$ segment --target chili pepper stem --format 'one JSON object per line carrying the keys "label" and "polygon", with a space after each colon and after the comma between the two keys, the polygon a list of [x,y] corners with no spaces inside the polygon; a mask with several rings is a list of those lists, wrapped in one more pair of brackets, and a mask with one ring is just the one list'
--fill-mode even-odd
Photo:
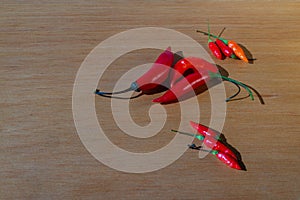
{"label": "chili pepper stem", "polygon": [[129,88],[119,91],[115,92],[105,92],[101,91],[98,89],[96,89],[94,93],[98,95],[112,95],[126,93],[126,92],[138,90],[138,87],[136,83],[134,81]]}
{"label": "chili pepper stem", "polygon": [[208,26],[208,43],[213,42],[211,39],[210,29],[209,20],[207,24]]}
{"label": "chili pepper stem", "polygon": [[208,150],[201,148],[198,150],[210,153],[214,155],[218,154],[218,151],[214,150]]}
{"label": "chili pepper stem", "polygon": [[210,33],[199,30],[196,30],[196,32],[203,33],[205,35],[209,35],[214,38],[217,38],[221,40],[227,45],[228,44],[228,40],[225,39],[217,36]]}
{"label": "chili pepper stem", "polygon": [[214,77],[221,78],[230,82],[235,83],[239,85],[245,89],[248,93],[252,101],[253,100],[254,100],[253,94],[251,90],[244,84],[236,80],[232,79],[228,77],[226,77],[216,73],[210,73],[210,77]]}
{"label": "chili pepper stem", "polygon": [[221,31],[218,36],[218,38],[221,37],[221,36],[225,30],[226,28],[225,26]]}
{"label": "chili pepper stem", "polygon": [[235,86],[236,84],[236,86],[238,89],[238,91],[233,95],[225,99],[227,100],[224,101],[228,102],[238,95],[240,93],[241,89],[239,85],[237,83],[233,82],[230,83],[233,83]]}
{"label": "chili pepper stem", "polygon": [[127,89],[121,91],[113,92],[103,92],[98,89],[96,89],[94,93],[100,95],[109,95],[120,94],[125,93],[133,90],[131,88],[127,88]]}
{"label": "chili pepper stem", "polygon": [[201,151],[207,152],[213,154],[214,155],[218,154],[218,151],[216,150],[211,150],[203,149],[202,146],[197,146],[194,144],[190,144],[192,145],[188,145],[189,148],[194,149]]}
{"label": "chili pepper stem", "polygon": [[204,140],[204,136],[190,133],[180,131],[172,129],[171,131],[174,132],[185,135],[190,136],[191,136],[200,140]]}

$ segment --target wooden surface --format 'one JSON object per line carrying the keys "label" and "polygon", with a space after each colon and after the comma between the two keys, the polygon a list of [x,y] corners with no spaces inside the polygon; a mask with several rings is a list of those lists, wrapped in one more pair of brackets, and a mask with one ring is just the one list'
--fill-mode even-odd
{"label": "wooden surface", "polygon": [[[299,2],[259,1],[213,1],[209,3],[198,1],[78,1],[13,1],[3,0],[0,7],[0,75],[1,113],[0,128],[1,132],[0,147],[0,199],[300,199],[299,165],[300,137],[299,96],[300,86],[299,63],[300,41],[299,34],[300,6]],[[179,159],[168,167],[147,174],[130,174],[117,171],[102,164],[92,157],[82,144],[76,132],[72,114],[72,89],[77,71],[85,58],[93,48],[108,37],[127,29],[151,26],[169,28],[184,33],[204,45],[207,38],[194,32],[196,28],[206,29],[206,22],[209,17],[212,32],[218,33],[223,27],[228,27],[223,35],[245,45],[257,60],[252,65],[233,60],[215,61],[228,71],[231,77],[238,79],[250,85],[260,92],[265,101],[265,105],[259,104],[258,97],[253,103],[248,99],[228,103],[226,120],[223,132],[229,142],[240,151],[248,172],[233,170],[225,166],[212,156],[199,160],[197,152],[189,150]],[[168,116],[165,127],[155,137],[147,139],[137,139],[124,135],[114,122],[110,110],[110,99],[96,98],[97,115],[109,138],[117,145],[129,151],[139,152],[155,150],[167,144],[173,138],[167,133],[170,128],[177,127],[180,119],[178,104],[165,106]],[[114,63],[99,84],[105,89],[111,89],[114,81],[133,66],[155,59],[159,51],[151,50],[131,52]],[[154,96],[143,96],[131,102],[131,115],[137,124],[144,125],[150,122],[148,111]],[[203,111],[200,121],[206,125],[209,121],[209,94],[203,93],[197,97]],[[235,88],[226,83],[228,94],[234,93]]]}

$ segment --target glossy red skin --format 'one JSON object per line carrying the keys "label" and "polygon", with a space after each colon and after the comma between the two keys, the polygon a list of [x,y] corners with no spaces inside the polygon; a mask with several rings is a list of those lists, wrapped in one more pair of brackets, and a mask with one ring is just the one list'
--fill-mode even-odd
{"label": "glossy red skin", "polygon": [[213,130],[206,126],[201,124],[196,123],[192,121],[190,121],[190,125],[199,133],[205,137],[207,136],[215,138],[219,137],[220,133],[216,132],[218,131]]}
{"label": "glossy red skin", "polygon": [[221,50],[223,54],[227,57],[231,57],[232,53],[233,55],[233,50],[229,47],[222,41],[220,39],[216,39],[216,43]]}
{"label": "glossy red skin", "polygon": [[237,159],[237,157],[234,152],[221,142],[216,139],[220,134],[216,131],[209,128],[208,127],[201,124],[197,124],[197,123],[191,121],[190,124],[198,133],[205,137],[204,142],[206,146],[214,150],[216,150],[221,151],[230,155],[234,158]]}
{"label": "glossy red skin", "polygon": [[157,98],[152,101],[154,102],[166,104],[164,103],[171,103],[176,101],[182,97],[192,94],[192,91],[205,84],[210,78],[210,76],[206,73],[198,74],[200,73],[192,73],[179,81],[170,89],[163,94],[162,96]]}
{"label": "glossy red skin", "polygon": [[[214,150],[220,151],[230,155],[231,156],[236,159],[237,159],[237,156],[226,146],[222,143],[216,139],[212,137],[207,137],[209,136],[205,137],[204,141],[203,141],[205,145],[209,148],[213,149]],[[205,135],[201,132],[198,133],[204,136]]]}
{"label": "glossy red skin", "polygon": [[223,55],[216,43],[212,42],[209,42],[208,45],[211,51],[215,57],[221,60],[223,59]]}
{"label": "glossy red skin", "polygon": [[188,57],[180,60],[175,64],[174,69],[176,73],[173,73],[171,80],[170,86],[172,87],[184,74],[187,70],[191,70],[195,72],[201,73],[209,71],[216,73],[218,72],[218,68],[214,65],[203,59],[195,57]]}
{"label": "glossy red skin", "polygon": [[162,53],[161,53],[152,66],[149,70],[138,79],[134,82],[137,84],[138,90],[139,90],[144,92],[153,90],[158,86],[159,86],[168,78],[170,70],[171,67],[174,59],[174,55],[171,51],[171,48],[169,47]]}
{"label": "glossy red skin", "polygon": [[228,166],[235,169],[240,170],[242,169],[237,160],[230,155],[223,152],[218,152],[216,155],[217,158]]}

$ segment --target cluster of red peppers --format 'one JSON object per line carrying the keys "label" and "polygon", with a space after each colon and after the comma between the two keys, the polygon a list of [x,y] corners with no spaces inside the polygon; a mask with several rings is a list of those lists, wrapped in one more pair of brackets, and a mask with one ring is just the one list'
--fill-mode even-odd
{"label": "cluster of red peppers", "polygon": [[[195,96],[195,91],[200,88],[207,85],[211,80],[216,78],[228,81],[238,86],[240,92],[240,86],[246,90],[252,100],[254,99],[252,92],[248,86],[238,81],[225,76],[221,75],[217,67],[203,59],[195,57],[190,57],[182,58],[176,62],[174,62],[174,56],[169,46],[163,53],[162,52],[148,71],[130,85],[130,87],[124,90],[115,92],[104,92],[96,89],[95,94],[106,97],[116,97],[115,95],[131,91],[141,92],[141,94],[152,94],[162,91],[158,89],[163,85],[167,90],[163,95],[152,100],[155,102],[164,104],[171,103],[185,99],[188,97]],[[173,130],[172,131],[187,135],[192,136],[202,141],[206,147],[210,148],[211,150],[204,149],[193,144],[189,146],[190,148],[209,152],[214,155],[220,160],[232,168],[240,170],[246,170],[239,156],[229,147],[227,142],[220,137],[220,133],[203,125],[194,122],[190,122],[192,127],[197,130],[198,134],[194,134]],[[235,57],[235,55],[246,62],[249,62],[243,51],[235,42],[223,39],[217,36],[210,34],[210,30],[208,30],[209,33],[198,31],[208,35],[209,37],[209,47],[217,58],[223,59],[223,54],[228,57]],[[228,101],[235,97],[239,92],[225,100]],[[213,42],[210,38],[210,36],[216,38],[216,42]]]}
{"label": "cluster of red peppers", "polygon": [[[130,87],[124,90],[116,92],[104,92],[97,89],[94,93],[103,96],[114,97],[111,95],[114,95],[130,91],[134,91],[141,92],[145,94],[152,94],[158,92],[157,88],[163,85],[169,89],[161,96],[153,100],[153,102],[164,104],[171,103],[182,100],[195,95],[195,91],[199,88],[207,85],[210,80],[214,78],[219,78],[233,83],[246,89],[252,100],[254,99],[251,90],[244,84],[236,80],[221,75],[218,71],[217,67],[203,59],[196,57],[190,57],[182,58],[173,65],[174,55],[169,47],[162,53],[161,53],[152,66],[145,74],[131,84]],[[233,96],[226,99],[228,101],[232,99]]]}
{"label": "cluster of red peppers", "polygon": [[[208,44],[209,48],[214,56],[218,59],[222,60],[226,57],[233,58],[238,58],[248,63],[249,61],[242,48],[235,42],[234,41],[225,39],[215,35],[212,35],[210,32],[210,28],[208,23],[208,33],[200,30],[197,30],[197,32],[204,33],[202,34],[208,35]],[[212,39],[211,40],[211,36],[215,38],[216,39],[214,43]]]}
{"label": "cluster of red peppers", "polygon": [[174,130],[171,131],[194,137],[203,142],[204,145],[211,150],[207,150],[200,146],[198,148],[195,144],[189,145],[189,148],[203,151],[207,151],[212,154],[216,156],[217,158],[228,166],[235,169],[240,170],[246,170],[245,166],[242,161],[240,156],[236,150],[226,142],[226,141],[223,136],[222,138],[220,133],[204,125],[200,124],[190,121],[190,125],[196,130],[197,130],[197,134],[188,133],[180,131]]}

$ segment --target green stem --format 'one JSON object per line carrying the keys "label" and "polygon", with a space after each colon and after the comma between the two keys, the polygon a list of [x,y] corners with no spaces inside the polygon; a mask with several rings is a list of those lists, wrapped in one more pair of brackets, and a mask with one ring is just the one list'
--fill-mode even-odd
{"label": "green stem", "polygon": [[207,23],[208,27],[208,43],[213,42],[211,39],[210,28],[209,19]]}
{"label": "green stem", "polygon": [[217,36],[210,33],[205,32],[200,30],[196,30],[196,32],[203,33],[205,35],[209,35],[213,37],[221,40],[222,40],[227,46],[229,41],[228,40]]}
{"label": "green stem", "polygon": [[[214,155],[216,155],[220,152],[216,150],[211,150],[203,149],[202,146],[200,146],[193,149],[197,149],[197,150],[206,152],[210,153]],[[192,145],[189,145],[190,148]]]}
{"label": "green stem", "polygon": [[[235,83],[233,83],[235,85],[237,85],[235,86],[239,89],[238,90],[235,94],[231,96],[226,99],[226,102],[229,102],[230,101],[240,93],[241,89],[239,85]],[[231,83],[233,82],[229,82]]]}
{"label": "green stem", "polygon": [[227,28],[225,27],[224,27],[221,31],[218,36],[219,39],[225,30]]}
{"label": "green stem", "polygon": [[176,130],[171,129],[173,130],[170,131],[185,135],[190,136],[191,136],[198,139],[199,140],[204,140],[205,137],[201,135],[189,133],[184,132]]}
{"label": "green stem", "polygon": [[119,91],[115,92],[105,92],[101,91],[98,89],[95,90],[94,93],[101,96],[102,95],[112,95],[125,93],[131,91],[138,91],[138,87],[139,88],[137,83],[135,82],[133,82],[130,86],[129,88]]}
{"label": "green stem", "polygon": [[211,150],[210,153],[214,155],[217,155],[219,152],[216,150]]}
{"label": "green stem", "polygon": [[210,73],[210,77],[222,78],[223,79],[236,84],[241,86],[242,87],[248,92],[251,99],[252,100],[254,100],[253,94],[249,87],[248,87],[244,84],[236,80],[232,79],[228,77],[222,76],[221,74],[215,73]]}
{"label": "green stem", "polygon": [[209,21],[207,22],[208,28],[208,41],[211,41],[210,35],[211,37],[210,32],[210,28]]}

